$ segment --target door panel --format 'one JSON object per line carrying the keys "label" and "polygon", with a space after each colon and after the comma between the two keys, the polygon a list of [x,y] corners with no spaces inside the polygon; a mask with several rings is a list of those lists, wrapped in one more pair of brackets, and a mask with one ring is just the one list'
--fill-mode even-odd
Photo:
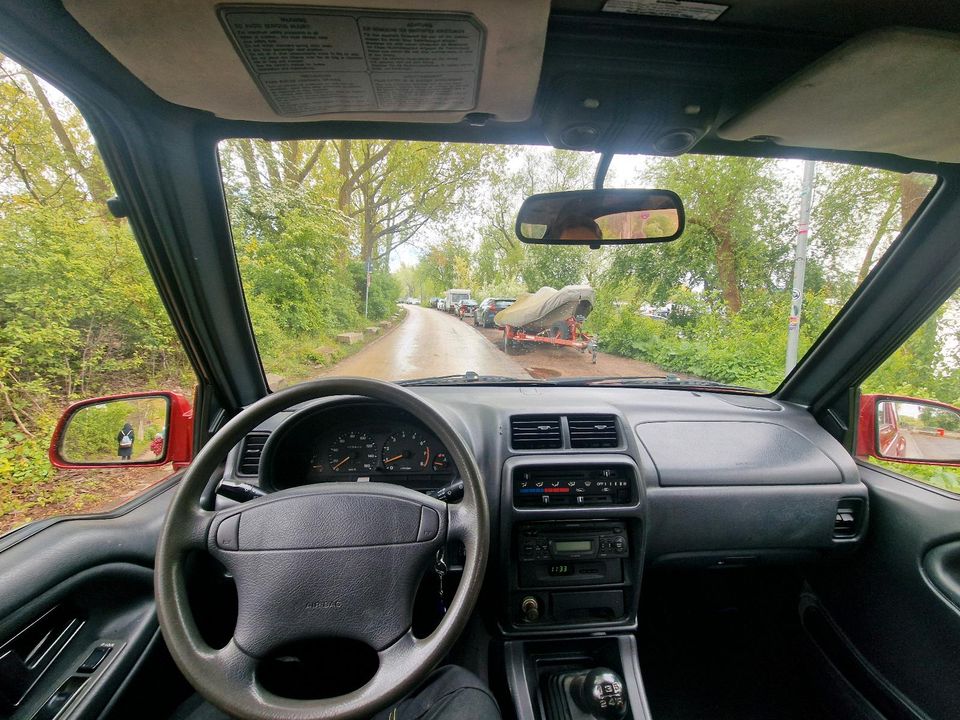
{"label": "door panel", "polygon": [[153,568],[155,548],[167,506],[176,484],[171,480],[114,516],[61,519],[31,534],[29,527],[12,536],[8,545],[0,553],[0,718],[15,720],[34,718],[71,718],[96,718],[107,707],[158,634],[153,594]]}
{"label": "door panel", "polygon": [[960,717],[960,695],[956,691],[960,678],[960,608],[956,603],[960,588],[960,498],[898,477],[884,470],[861,463],[861,475],[870,492],[871,524],[865,541],[853,563],[818,569],[810,574],[810,583],[823,609],[866,666],[869,675],[876,671],[879,685],[889,684],[892,701],[900,694],[906,699],[901,708],[903,715],[946,720]]}

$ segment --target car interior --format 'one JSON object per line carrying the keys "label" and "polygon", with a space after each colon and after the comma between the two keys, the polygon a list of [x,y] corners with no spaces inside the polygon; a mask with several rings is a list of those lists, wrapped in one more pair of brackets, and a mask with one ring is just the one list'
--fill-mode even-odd
{"label": "car interior", "polygon": [[[461,665],[488,685],[504,719],[751,719],[945,720],[960,717],[960,509],[953,494],[908,480],[857,456],[860,384],[960,286],[960,149],[955,114],[960,102],[960,4],[854,0],[724,0],[723,4],[667,0],[446,0],[195,2],[84,0],[0,1],[0,51],[42,76],[81,108],[117,190],[110,211],[128,220],[198,379],[189,427],[176,438],[178,472],[113,512],[36,521],[0,537],[0,719],[19,720],[221,717],[280,720],[374,717],[410,694],[439,665]],[[370,138],[550,146],[596,154],[598,192],[613,155],[716,155],[845,162],[938,178],[919,210],[792,373],[770,394],[704,386],[641,387],[536,383],[396,383],[335,376],[275,390],[268,383],[248,314],[219,169],[218,143],[227,138],[300,139]],[[286,53],[304,52],[323,27],[368,27],[369,75],[397,94],[384,111],[346,86],[351,53],[341,54],[318,76],[297,75]],[[323,92],[340,87],[331,106]]]}

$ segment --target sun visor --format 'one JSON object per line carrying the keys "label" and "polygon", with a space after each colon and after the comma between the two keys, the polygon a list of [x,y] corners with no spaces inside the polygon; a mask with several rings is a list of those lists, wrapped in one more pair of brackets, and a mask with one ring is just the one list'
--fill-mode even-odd
{"label": "sun visor", "polygon": [[761,99],[755,106],[729,121],[716,132],[722,138],[737,141],[760,137],[788,146],[884,153],[925,160],[955,163],[960,162],[960,137],[956,115],[960,100],[960,35],[907,28],[894,28],[862,35],[831,52]]}
{"label": "sun visor", "polygon": [[208,111],[222,118],[255,121],[348,120],[392,122],[459,122],[469,113],[484,113],[506,122],[525,121],[531,113],[539,80],[550,0],[394,0],[377,4],[377,10],[369,9],[369,0],[345,0],[332,7],[329,2],[282,3],[269,0],[255,4],[224,3],[213,0],[139,0],[131,3],[114,0],[63,0],[67,10],[114,57],[159,96],[173,103]]}

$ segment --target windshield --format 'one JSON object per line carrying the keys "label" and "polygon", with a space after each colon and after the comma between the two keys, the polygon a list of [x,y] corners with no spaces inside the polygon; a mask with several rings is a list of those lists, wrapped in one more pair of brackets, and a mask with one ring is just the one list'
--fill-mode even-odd
{"label": "windshield", "polygon": [[[519,205],[533,193],[591,188],[598,155],[535,147],[364,140],[270,142],[242,139],[221,142],[221,165],[240,271],[255,335],[271,388],[325,375],[355,375],[396,381],[444,378],[443,382],[588,382],[609,384],[734,385],[765,393],[774,389],[830,322],[932,189],[935,178],[829,163],[692,155],[677,158],[617,156],[607,176],[606,186],[662,188],[677,192],[686,206],[687,227],[680,239],[669,243],[600,248],[521,244],[513,230]],[[800,223],[804,188],[813,191],[808,226]],[[796,260],[805,240],[808,256]]]}

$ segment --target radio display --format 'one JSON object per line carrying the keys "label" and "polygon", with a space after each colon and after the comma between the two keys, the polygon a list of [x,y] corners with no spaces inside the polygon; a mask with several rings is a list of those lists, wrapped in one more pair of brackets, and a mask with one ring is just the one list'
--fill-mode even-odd
{"label": "radio display", "polygon": [[568,540],[566,541],[554,541],[554,547],[556,552],[587,552],[591,550],[592,546],[592,542],[589,540]]}

